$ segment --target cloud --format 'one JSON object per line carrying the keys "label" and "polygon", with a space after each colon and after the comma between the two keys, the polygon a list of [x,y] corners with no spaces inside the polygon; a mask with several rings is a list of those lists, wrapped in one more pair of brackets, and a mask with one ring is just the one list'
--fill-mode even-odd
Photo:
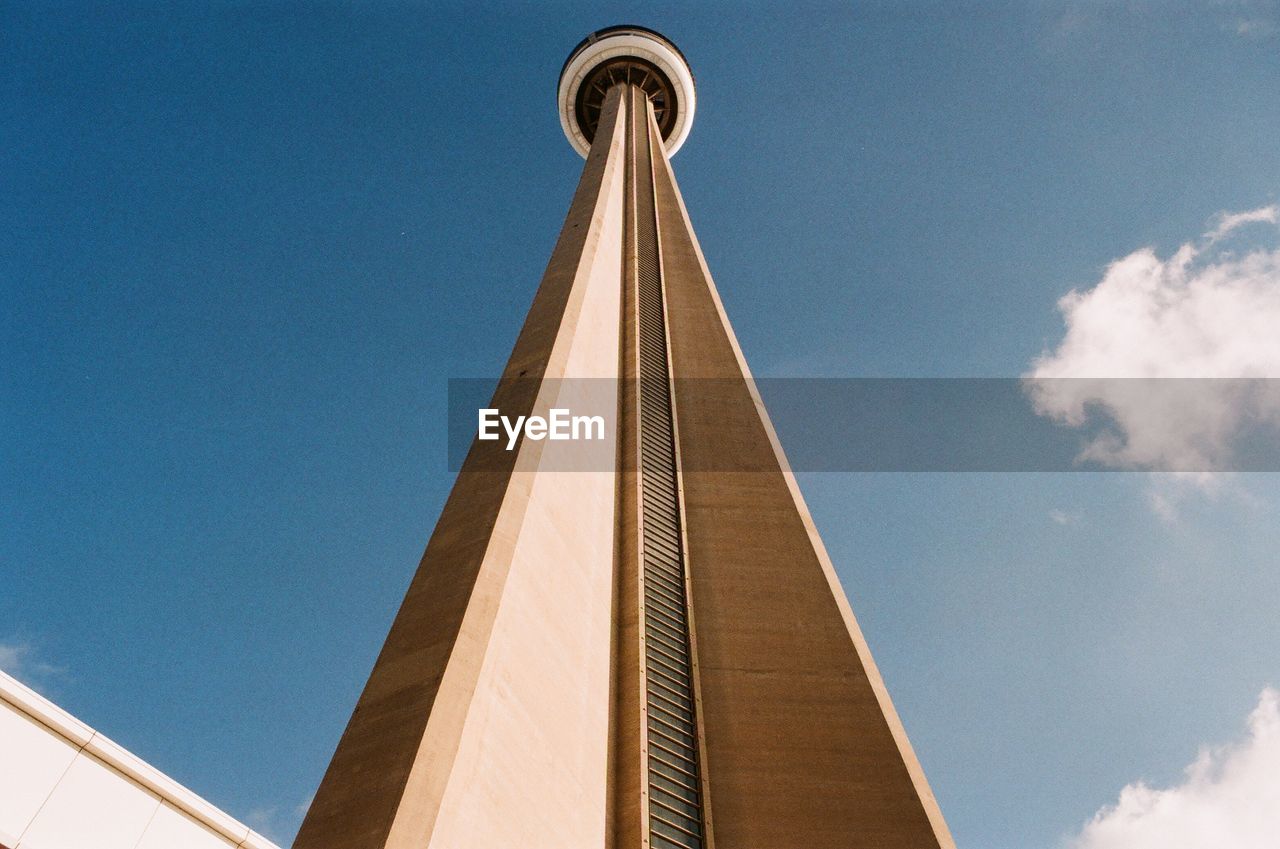
{"label": "cloud", "polygon": [[274,842],[280,842],[283,833],[279,806],[259,806],[249,810],[245,817],[245,823],[251,828]]}
{"label": "cloud", "polygon": [[26,640],[11,639],[0,643],[0,669],[37,691],[42,691],[55,679],[65,674],[65,670],[41,659],[34,645]]}
{"label": "cloud", "polygon": [[271,840],[282,845],[287,844],[296,833],[314,798],[314,794],[296,805],[279,805],[261,806],[251,809],[245,816],[245,823],[254,830]]}
{"label": "cloud", "polygon": [[1059,509],[1051,509],[1048,514],[1050,519],[1055,523],[1059,525],[1072,525],[1078,523],[1081,518],[1081,514],[1077,512],[1070,512]]}
{"label": "cloud", "polygon": [[1235,31],[1237,35],[1252,39],[1266,39],[1277,33],[1277,26],[1273,21],[1262,18],[1242,19],[1235,20]]}
{"label": "cloud", "polygon": [[1262,208],[1238,213],[1220,213],[1218,217],[1218,224],[1207,236],[1210,242],[1215,242],[1244,225],[1251,223],[1276,223],[1278,209],[1276,204]]}
{"label": "cloud", "polygon": [[1182,784],[1158,790],[1141,781],[1125,786],[1114,805],[1102,808],[1068,844],[1071,849],[1275,849],[1280,831],[1280,692],[1267,688],[1249,718],[1247,738],[1231,746],[1202,749],[1196,760],[1185,769]]}
{"label": "cloud", "polygon": [[1229,476],[1210,473],[1173,473],[1151,475],[1146,492],[1148,504],[1154,514],[1166,525],[1176,525],[1181,518],[1184,505],[1192,498],[1218,500],[1225,494],[1233,495],[1237,501],[1251,507],[1258,506],[1244,490],[1227,486]]}
{"label": "cloud", "polygon": [[1091,436],[1080,457],[1112,467],[1176,471],[1204,471],[1230,467],[1235,442],[1253,427],[1280,428],[1280,392],[1276,386],[1256,380],[1223,380],[1219,378],[1280,378],[1280,248],[1233,249],[1239,229],[1252,224],[1270,224],[1265,233],[1274,244],[1278,214],[1276,205],[1218,216],[1211,230],[1163,259],[1153,248],[1143,248],[1110,263],[1093,288],[1070,291],[1057,302],[1067,328],[1061,341],[1033,362],[1026,383],[1037,413],[1078,428],[1105,419],[1110,426]]}

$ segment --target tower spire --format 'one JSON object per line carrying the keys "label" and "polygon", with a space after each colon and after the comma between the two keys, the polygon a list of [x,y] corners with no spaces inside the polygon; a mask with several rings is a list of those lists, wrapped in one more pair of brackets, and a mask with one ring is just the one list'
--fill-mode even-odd
{"label": "tower spire", "polygon": [[560,849],[751,849],[793,846],[839,849],[954,846],[799,492],[704,263],[669,162],[690,130],[697,97],[689,67],[670,40],[640,27],[618,27],[592,34],[573,50],[562,72],[557,101],[566,137],[587,159],[566,222],[491,405],[506,415],[540,415],[574,397],[576,379],[591,379],[610,411],[604,465],[568,472],[554,462],[545,441],[474,442],[362,695],[297,838],[294,849]]}

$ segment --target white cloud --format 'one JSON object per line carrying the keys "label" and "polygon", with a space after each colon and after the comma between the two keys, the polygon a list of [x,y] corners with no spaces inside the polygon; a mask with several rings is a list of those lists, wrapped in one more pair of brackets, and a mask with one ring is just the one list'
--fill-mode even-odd
{"label": "white cloud", "polygon": [[[1227,247],[1238,240],[1226,238],[1248,224],[1276,224],[1276,205],[1246,212],[1220,215],[1210,231],[1163,259],[1150,247],[1113,261],[1093,288],[1068,292],[1057,304],[1067,326],[1062,341],[1035,360],[1028,375],[1028,389],[1038,413],[1074,427],[1097,421],[1098,412],[1113,426],[1092,437],[1080,456],[1112,467],[1189,471],[1229,468],[1234,440],[1249,426],[1280,427],[1280,392],[1260,382],[1212,379],[1280,377],[1280,248],[1255,248],[1244,253]],[[1115,378],[1200,378],[1196,380],[1119,380]],[[1265,231],[1274,243],[1275,226]]]}
{"label": "white cloud", "polygon": [[1215,242],[1241,226],[1251,223],[1268,223],[1275,224],[1277,220],[1278,207],[1274,205],[1238,213],[1220,213],[1218,217],[1218,223],[1208,235],[1210,241]]}
{"label": "white cloud", "polygon": [[1149,507],[1161,521],[1170,526],[1177,524],[1181,518],[1183,506],[1192,497],[1216,500],[1229,493],[1239,502],[1252,506],[1257,506],[1243,489],[1227,487],[1230,476],[1210,473],[1174,473],[1152,474],[1146,492]]}
{"label": "white cloud", "polygon": [[1059,509],[1051,509],[1048,515],[1053,522],[1060,525],[1072,525],[1078,523],[1081,518],[1081,514],[1077,512],[1071,512]]}
{"label": "white cloud", "polygon": [[0,669],[32,688],[41,692],[49,684],[50,680],[63,674],[65,670],[42,660],[35,648],[30,642],[23,640],[10,640],[5,642],[0,642]]}
{"label": "white cloud", "polygon": [[24,654],[30,649],[26,645],[0,644],[0,668],[16,677],[21,667]]}
{"label": "white cloud", "polygon": [[1280,692],[1267,688],[1249,718],[1247,738],[1232,746],[1202,749],[1196,760],[1186,768],[1182,784],[1159,790],[1140,781],[1124,787],[1116,803],[1101,810],[1069,843],[1070,849],[1276,849],[1280,833]]}
{"label": "white cloud", "polygon": [[1257,39],[1266,39],[1277,33],[1277,26],[1273,21],[1264,18],[1242,19],[1236,19],[1235,28],[1236,34],[1246,38]]}
{"label": "white cloud", "polygon": [[296,832],[310,807],[314,797],[313,794],[296,805],[277,805],[261,806],[250,809],[243,819],[251,828],[277,843],[286,844]]}
{"label": "white cloud", "polygon": [[278,806],[260,806],[249,810],[244,819],[246,824],[255,831],[273,841],[278,843],[282,838],[282,833],[280,811]]}

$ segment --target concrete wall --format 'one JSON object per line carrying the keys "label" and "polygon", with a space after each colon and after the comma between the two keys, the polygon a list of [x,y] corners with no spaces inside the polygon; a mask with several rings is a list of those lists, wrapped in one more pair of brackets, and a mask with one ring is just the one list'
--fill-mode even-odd
{"label": "concrete wall", "polygon": [[[576,321],[563,329],[557,347],[565,347],[563,366],[548,365],[554,379],[547,384],[533,410],[544,417],[551,407],[608,412],[604,452],[587,471],[572,471],[576,443],[524,442],[517,472],[490,545],[489,568],[506,571],[463,728],[428,849],[483,847],[546,849],[603,846],[606,832],[615,484],[613,445],[617,392],[623,192],[621,167],[614,167],[596,204],[602,214],[595,249],[585,251],[580,269],[584,293]],[[477,591],[485,585],[483,568]],[[508,544],[504,528],[515,538]]]}
{"label": "concrete wall", "polygon": [[[607,427],[599,457],[584,465],[573,461],[578,443],[522,440],[513,452],[497,442],[474,441],[355,710],[294,843],[294,849],[583,849],[605,845],[608,809],[609,706],[615,483],[612,429]],[[506,415],[545,415],[551,407],[611,413],[616,410],[623,210],[623,161],[619,94],[607,99],[596,142],[541,284],[490,405]]]}
{"label": "concrete wall", "polygon": [[706,752],[705,773],[716,849],[799,847],[806,849],[954,849],[955,845],[896,712],[779,443],[709,273],[667,158],[658,156],[655,179],[672,372],[676,378],[674,407],[684,503],[694,642]]}
{"label": "concrete wall", "polygon": [[0,845],[9,849],[279,849],[274,845],[9,676],[0,671]]}

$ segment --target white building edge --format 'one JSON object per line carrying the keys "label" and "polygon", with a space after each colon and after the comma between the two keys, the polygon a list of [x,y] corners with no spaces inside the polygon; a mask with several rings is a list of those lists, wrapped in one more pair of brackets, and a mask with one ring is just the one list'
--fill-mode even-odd
{"label": "white building edge", "polygon": [[280,849],[276,845],[212,805],[8,675],[0,671],[0,849]]}

